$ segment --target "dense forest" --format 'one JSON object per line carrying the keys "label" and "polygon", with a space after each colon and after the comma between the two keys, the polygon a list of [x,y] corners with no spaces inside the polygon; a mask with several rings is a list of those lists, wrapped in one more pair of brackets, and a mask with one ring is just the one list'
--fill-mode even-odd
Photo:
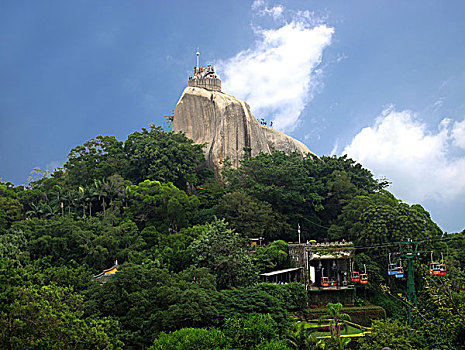
{"label": "dense forest", "polygon": [[[297,241],[297,225],[301,226],[302,240],[331,241],[352,241],[356,249],[356,265],[365,266],[371,279],[364,289],[357,290],[356,305],[361,306],[379,305],[386,310],[387,317],[373,322],[371,333],[349,346],[364,349],[377,349],[389,345],[394,349],[465,349],[465,290],[464,285],[465,233],[443,233],[421,206],[404,204],[387,190],[389,183],[386,179],[375,179],[370,171],[345,156],[304,157],[277,151],[251,158],[246,151],[240,168],[226,168],[220,180],[205,166],[202,147],[183,136],[152,125],[121,141],[112,136],[99,136],[71,150],[63,167],[49,173],[38,170],[26,187],[0,182],[0,349],[344,349],[349,344],[332,331],[330,339],[317,341],[312,332],[296,323],[297,316],[309,310],[305,288],[300,283],[278,284],[259,283],[258,274],[292,266],[287,242]],[[389,279],[386,273],[389,253],[396,249],[395,242],[409,239],[421,242],[415,273],[418,306],[412,309],[414,321],[411,327],[406,324],[406,280]],[[448,274],[439,279],[429,275],[430,251],[443,255]],[[103,285],[92,278],[114,265],[118,261],[118,272]],[[344,309],[328,303],[328,316],[334,321],[345,316]],[[263,245],[252,248],[249,239],[263,237]]]}

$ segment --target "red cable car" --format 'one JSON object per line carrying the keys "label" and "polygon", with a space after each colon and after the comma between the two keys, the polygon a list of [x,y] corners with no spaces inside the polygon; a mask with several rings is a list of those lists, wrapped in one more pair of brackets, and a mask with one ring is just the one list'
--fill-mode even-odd
{"label": "red cable car", "polygon": [[360,282],[360,276],[359,272],[355,271],[353,272],[352,273],[352,281],[356,283]]}
{"label": "red cable car", "polygon": [[439,264],[439,276],[446,276],[447,271],[446,266],[445,264]]}

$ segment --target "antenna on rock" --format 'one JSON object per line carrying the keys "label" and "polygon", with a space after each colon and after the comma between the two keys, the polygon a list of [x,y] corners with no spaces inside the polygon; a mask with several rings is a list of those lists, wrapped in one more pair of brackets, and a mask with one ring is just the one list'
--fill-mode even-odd
{"label": "antenna on rock", "polygon": [[196,67],[199,68],[199,60],[200,52],[197,50],[196,54],[197,58]]}

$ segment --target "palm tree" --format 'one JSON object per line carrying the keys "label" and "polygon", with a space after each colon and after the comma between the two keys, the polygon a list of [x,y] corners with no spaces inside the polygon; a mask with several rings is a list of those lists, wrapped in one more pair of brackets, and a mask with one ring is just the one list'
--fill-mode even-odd
{"label": "palm tree", "polygon": [[57,185],[54,185],[51,193],[52,193],[54,198],[53,202],[55,203],[59,203],[59,204],[61,208],[62,216],[64,216],[64,205],[65,197],[66,195],[61,186]]}
{"label": "palm tree", "polygon": [[112,208],[115,203],[114,204],[114,200],[119,200],[124,194],[125,187],[124,180],[121,176],[120,176],[116,174],[109,177],[106,186],[106,190],[109,196],[110,201],[110,205]]}
{"label": "palm tree", "polygon": [[68,215],[72,214],[71,213],[71,209],[75,203],[76,192],[72,190],[69,191],[64,193],[63,197],[63,202],[67,204],[68,208]]}
{"label": "palm tree", "polygon": [[45,204],[44,202],[44,218],[52,218],[56,217],[57,214],[59,210],[58,211],[58,206],[53,204]]}
{"label": "palm tree", "polygon": [[315,348],[316,337],[311,333],[311,329],[305,327],[305,323],[296,323],[291,331],[287,335],[289,345],[293,348],[297,350],[306,350]]}
{"label": "palm tree", "polygon": [[92,217],[92,208],[94,199],[97,198],[98,194],[94,186],[88,186],[84,187],[80,187],[79,189],[83,196],[83,205],[85,208],[89,207],[89,216]]}
{"label": "palm tree", "polygon": [[71,208],[73,208],[73,213],[77,214],[77,210],[81,207],[81,203],[83,198],[83,194],[78,190],[70,190],[66,195],[66,199],[68,203],[68,214],[71,214]]}
{"label": "palm tree", "polygon": [[29,205],[31,209],[26,212],[26,216],[29,218],[34,217],[41,217],[43,213],[43,202],[40,202],[36,204],[34,202],[30,202]]}
{"label": "palm tree", "polygon": [[326,310],[326,315],[321,316],[319,320],[320,322],[330,320],[330,330],[332,338],[336,341],[340,349],[344,349],[348,342],[349,341],[344,341],[341,337],[340,326],[342,325],[344,327],[343,321],[351,319],[349,315],[345,313],[341,313],[343,306],[341,303],[328,303]]}
{"label": "palm tree", "polygon": [[76,203],[81,205],[83,209],[83,217],[85,217],[85,210],[86,206],[85,197],[85,189],[81,186],[80,185],[75,199],[75,201]]}
{"label": "palm tree", "polygon": [[94,184],[95,190],[99,200],[102,200],[102,205],[104,217],[105,217],[106,201],[107,200],[105,200],[108,195],[107,191],[106,190],[107,184],[106,180],[99,180],[95,179],[94,182]]}
{"label": "palm tree", "polygon": [[122,192],[122,196],[124,203],[124,208],[128,208],[129,201],[132,199],[132,193],[129,185],[125,187],[123,193]]}

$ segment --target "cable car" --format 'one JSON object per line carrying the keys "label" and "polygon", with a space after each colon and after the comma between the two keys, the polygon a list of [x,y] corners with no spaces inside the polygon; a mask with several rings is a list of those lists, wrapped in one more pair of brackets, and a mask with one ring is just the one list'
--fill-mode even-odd
{"label": "cable car", "polygon": [[368,275],[366,271],[366,266],[364,263],[364,273],[360,275],[360,283],[363,284],[367,284],[368,282]]}
{"label": "cable car", "polygon": [[441,263],[439,265],[439,276],[445,276],[447,272],[447,269],[445,264],[444,263],[443,253],[441,251]]}
{"label": "cable car", "polygon": [[337,286],[338,284],[338,282],[332,278],[331,278],[330,282],[330,286]]}
{"label": "cable car", "polygon": [[401,266],[397,268],[397,272],[395,276],[397,278],[403,278],[404,276],[404,270],[402,266]]}
{"label": "cable car", "polygon": [[324,287],[328,287],[329,285],[329,279],[328,277],[324,277],[324,268],[322,268],[322,269],[321,286]]}
{"label": "cable car", "polygon": [[389,261],[388,268],[387,273],[388,271],[388,276],[392,276],[397,274],[397,264],[395,263],[391,263],[390,257],[391,255],[391,253],[389,253]]}
{"label": "cable car", "polygon": [[322,277],[321,280],[321,286],[324,287],[328,287],[329,285],[329,278],[327,277]]}
{"label": "cable car", "polygon": [[440,275],[440,264],[438,262],[434,262],[433,259],[433,253],[431,250],[431,256],[430,271],[429,269],[430,275]]}
{"label": "cable car", "polygon": [[355,271],[353,271],[352,274],[352,281],[356,283],[360,282],[360,276],[359,272]]}
{"label": "cable car", "polygon": [[388,265],[388,275],[391,276],[396,275],[398,270],[397,264],[393,263],[392,263]]}
{"label": "cable car", "polygon": [[440,264],[437,262],[432,262],[430,265],[430,275],[439,275],[440,273],[440,267],[439,269]]}

